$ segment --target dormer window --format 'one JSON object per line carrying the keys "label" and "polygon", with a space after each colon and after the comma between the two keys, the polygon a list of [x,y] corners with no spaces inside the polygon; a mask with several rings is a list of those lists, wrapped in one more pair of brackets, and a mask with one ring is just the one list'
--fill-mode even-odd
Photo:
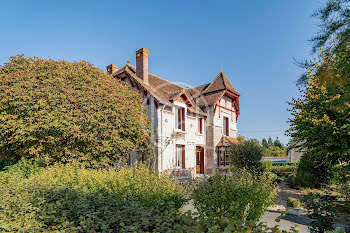
{"label": "dormer window", "polygon": [[176,129],[183,131],[185,131],[185,108],[178,108],[176,112]]}

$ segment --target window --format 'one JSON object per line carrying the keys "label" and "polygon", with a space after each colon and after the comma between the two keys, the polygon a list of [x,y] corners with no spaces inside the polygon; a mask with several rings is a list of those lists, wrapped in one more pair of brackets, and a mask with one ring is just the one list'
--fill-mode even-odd
{"label": "window", "polygon": [[178,108],[176,112],[176,128],[180,130],[185,131],[185,109],[183,108]]}
{"label": "window", "polygon": [[203,118],[198,118],[198,133],[203,134]]}
{"label": "window", "polygon": [[229,136],[229,118],[227,117],[223,117],[223,133],[224,135]]}
{"label": "window", "polygon": [[228,153],[226,152],[228,148],[226,147],[218,147],[216,148],[217,156],[217,162],[218,166],[228,166],[229,164]]}
{"label": "window", "polygon": [[180,168],[185,168],[185,145],[176,145],[176,162],[175,167]]}
{"label": "window", "polygon": [[218,166],[224,166],[224,156],[223,156],[224,154],[221,148],[222,147],[217,147],[217,153],[218,163],[217,161]]}

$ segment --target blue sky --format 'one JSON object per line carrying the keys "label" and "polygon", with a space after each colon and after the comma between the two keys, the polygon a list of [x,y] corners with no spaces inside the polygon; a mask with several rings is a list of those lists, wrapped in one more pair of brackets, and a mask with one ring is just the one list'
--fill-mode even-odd
{"label": "blue sky", "polygon": [[122,67],[130,57],[131,64],[135,64],[135,50],[144,47],[149,49],[149,71],[169,80],[194,86],[211,82],[220,71],[221,67],[234,86],[242,95],[240,99],[241,107],[241,114],[238,120],[239,134],[249,138],[278,137],[285,143],[289,141],[283,130],[288,129],[287,121],[290,116],[287,101],[299,95],[295,83],[302,70],[294,64],[293,59],[311,58],[310,45],[308,40],[317,30],[316,21],[310,17],[311,13],[321,5],[322,1],[314,0],[296,0],[206,1],[202,0],[184,1],[70,1],[28,1],[2,0],[0,7],[0,64],[6,62],[10,56],[17,54],[67,60],[86,60],[103,69],[112,63]]}

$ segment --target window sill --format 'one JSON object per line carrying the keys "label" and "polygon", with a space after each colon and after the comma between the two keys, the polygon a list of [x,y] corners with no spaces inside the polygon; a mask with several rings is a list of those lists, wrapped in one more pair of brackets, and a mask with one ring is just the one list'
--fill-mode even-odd
{"label": "window sill", "polygon": [[203,136],[205,134],[196,132],[195,135],[199,136]]}

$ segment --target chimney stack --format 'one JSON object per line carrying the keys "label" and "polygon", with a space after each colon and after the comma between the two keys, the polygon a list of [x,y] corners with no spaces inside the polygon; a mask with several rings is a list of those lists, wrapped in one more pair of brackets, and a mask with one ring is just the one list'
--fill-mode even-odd
{"label": "chimney stack", "polygon": [[146,83],[148,84],[148,50],[144,48],[142,48],[136,51],[136,75],[140,78]]}
{"label": "chimney stack", "polygon": [[117,69],[117,65],[113,64],[109,64],[111,65],[107,66],[107,73],[109,74],[113,74]]}

